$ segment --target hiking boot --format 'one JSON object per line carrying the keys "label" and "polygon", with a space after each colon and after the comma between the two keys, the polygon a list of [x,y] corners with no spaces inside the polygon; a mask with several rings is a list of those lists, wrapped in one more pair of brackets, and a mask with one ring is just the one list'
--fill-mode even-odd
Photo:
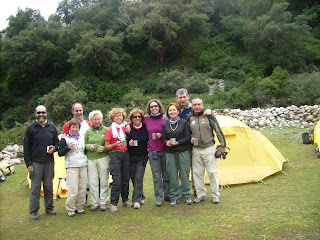
{"label": "hiking boot", "polygon": [[139,209],[140,207],[140,203],[139,202],[135,202],[134,205],[134,209]]}
{"label": "hiking boot", "polygon": [[49,209],[49,208],[45,210],[46,214],[52,215],[56,215],[56,211],[53,209]]}
{"label": "hiking boot", "polygon": [[141,205],[144,205],[145,203],[145,199],[142,199],[140,202]]}
{"label": "hiking boot", "polygon": [[185,198],[185,201],[187,205],[190,205],[194,202],[190,199],[192,198],[187,198],[189,197]]}
{"label": "hiking boot", "polygon": [[111,212],[118,212],[118,210],[117,206],[111,204],[110,209]]}
{"label": "hiking boot", "polygon": [[177,206],[179,201],[177,200],[172,200],[170,204],[171,207],[176,207]]}
{"label": "hiking boot", "polygon": [[91,207],[91,211],[96,211],[98,208],[98,206],[94,205]]}
{"label": "hiking boot", "polygon": [[100,207],[100,211],[106,211],[107,207],[105,204],[102,204]]}
{"label": "hiking boot", "polygon": [[76,206],[76,212],[79,214],[84,214],[85,212],[81,206]]}
{"label": "hiking boot", "polygon": [[161,207],[162,205],[162,201],[161,200],[157,200],[156,203],[156,207]]}
{"label": "hiking boot", "polygon": [[67,215],[70,217],[75,217],[76,215],[74,211],[67,211]]}
{"label": "hiking boot", "polygon": [[215,204],[219,204],[219,202],[220,202],[218,197],[213,197],[212,201],[214,205]]}
{"label": "hiking boot", "polygon": [[198,197],[192,201],[194,202],[192,203],[200,203],[202,201],[206,200],[206,196],[201,196],[203,197]]}
{"label": "hiking boot", "polygon": [[31,213],[30,214],[31,220],[38,220],[39,218],[38,213],[37,212],[33,212]]}
{"label": "hiking boot", "polygon": [[127,207],[132,207],[133,203],[132,205],[132,201],[131,203],[128,199],[126,202],[123,202],[123,205]]}

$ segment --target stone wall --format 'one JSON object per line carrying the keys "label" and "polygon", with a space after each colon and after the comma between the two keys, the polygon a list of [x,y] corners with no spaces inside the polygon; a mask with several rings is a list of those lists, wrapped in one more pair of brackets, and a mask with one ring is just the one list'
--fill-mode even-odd
{"label": "stone wall", "polygon": [[225,110],[217,109],[215,111],[216,114],[230,116],[238,119],[246,124],[252,128],[257,127],[263,127],[267,126],[272,127],[287,127],[292,126],[304,128],[310,128],[314,127],[316,123],[320,120],[320,110],[319,105],[309,106],[304,106],[298,107],[293,105],[291,106],[278,108],[274,107],[265,109],[258,108],[254,108],[250,110],[230,109],[223,109]]}

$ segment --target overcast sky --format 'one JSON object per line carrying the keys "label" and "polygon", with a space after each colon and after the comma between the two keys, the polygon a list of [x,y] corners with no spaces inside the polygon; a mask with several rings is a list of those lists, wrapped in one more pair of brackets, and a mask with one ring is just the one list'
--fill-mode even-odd
{"label": "overcast sky", "polygon": [[27,9],[25,8],[30,8],[35,10],[39,10],[42,16],[47,20],[50,15],[55,13],[58,6],[58,3],[63,0],[0,0],[0,30],[2,30],[7,27],[8,23],[7,20],[10,16],[11,15],[15,16],[19,7],[23,10]]}

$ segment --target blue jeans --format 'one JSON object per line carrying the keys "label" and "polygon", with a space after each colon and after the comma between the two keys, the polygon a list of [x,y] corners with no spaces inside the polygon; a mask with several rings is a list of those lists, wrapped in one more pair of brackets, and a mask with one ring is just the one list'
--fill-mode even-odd
{"label": "blue jeans", "polygon": [[139,202],[143,199],[145,198],[143,192],[143,180],[145,172],[146,164],[148,160],[148,156],[147,155],[145,156],[131,156],[131,177],[134,189],[133,190],[132,197],[132,201],[135,202]]}
{"label": "blue jeans", "polygon": [[110,152],[109,156],[110,158],[110,174],[112,175],[113,181],[111,191],[111,204],[117,206],[118,204],[119,198],[121,193],[121,195],[122,201],[125,202],[129,200],[128,198],[129,192],[130,170],[130,157],[128,151],[124,152]]}
{"label": "blue jeans", "polygon": [[162,201],[164,197],[166,199],[170,199],[170,182],[168,174],[166,167],[166,159],[164,149],[163,151],[159,151],[157,152],[158,156],[158,159],[153,159],[151,151],[149,151],[149,158],[153,177],[154,189],[154,191],[155,197],[157,201]]}

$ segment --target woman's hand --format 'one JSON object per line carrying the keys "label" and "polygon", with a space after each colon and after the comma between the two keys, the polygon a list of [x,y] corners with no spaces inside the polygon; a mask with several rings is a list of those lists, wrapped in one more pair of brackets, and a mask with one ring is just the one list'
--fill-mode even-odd
{"label": "woman's hand", "polygon": [[135,146],[134,145],[134,143],[132,139],[129,141],[130,148],[131,147]]}
{"label": "woman's hand", "polygon": [[91,144],[90,146],[90,150],[93,151],[95,151],[95,144]]}
{"label": "woman's hand", "polygon": [[161,139],[161,135],[162,137],[161,133],[158,132],[156,135],[156,136],[157,139]]}
{"label": "woman's hand", "polygon": [[74,149],[75,147],[75,143],[73,142],[71,142],[68,146],[69,149]]}

